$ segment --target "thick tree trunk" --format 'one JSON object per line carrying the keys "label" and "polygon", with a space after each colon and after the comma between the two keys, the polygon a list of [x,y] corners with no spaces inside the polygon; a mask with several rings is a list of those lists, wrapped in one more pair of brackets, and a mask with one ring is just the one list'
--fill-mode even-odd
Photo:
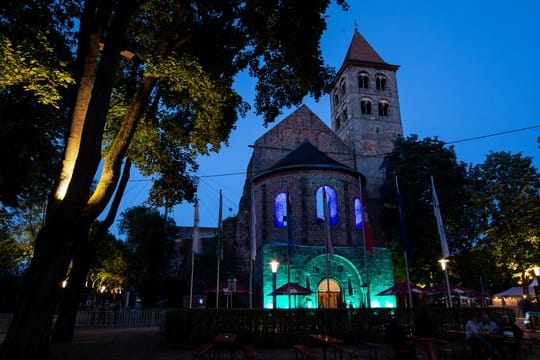
{"label": "thick tree trunk", "polygon": [[69,280],[65,289],[63,290],[58,310],[58,314],[54,326],[52,337],[52,343],[65,342],[71,342],[73,339],[74,329],[77,313],[79,309],[79,304],[87,275],[96,251],[98,242],[89,240],[89,230],[86,230],[82,235],[83,238],[80,243],[79,248],[74,256],[71,270],[69,274]]}
{"label": "thick tree trunk", "polygon": [[0,351],[0,360],[25,360],[44,359],[49,356],[49,337],[56,306],[59,298],[61,282],[66,273],[72,253],[71,243],[60,239],[69,239],[69,231],[58,224],[56,228],[46,227],[41,230],[36,241],[35,254],[25,279],[15,314],[9,330]]}
{"label": "thick tree trunk", "polygon": [[72,268],[70,272],[68,286],[64,289],[52,338],[52,343],[63,342],[71,342],[73,338],[75,323],[83,288],[90,268],[96,253],[99,244],[103,239],[114,220],[130,176],[131,161],[126,159],[121,179],[117,190],[108,213],[103,222],[96,225],[92,231],[87,227],[82,231],[79,248],[76,253],[73,259]]}

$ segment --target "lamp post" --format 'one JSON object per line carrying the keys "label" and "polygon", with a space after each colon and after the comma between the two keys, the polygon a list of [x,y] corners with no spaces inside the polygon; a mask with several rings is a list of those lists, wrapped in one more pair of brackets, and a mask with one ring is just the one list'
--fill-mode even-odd
{"label": "lamp post", "polygon": [[271,260],[270,265],[272,273],[272,278],[273,298],[273,309],[276,309],[277,301],[276,287],[277,279],[277,271],[279,266],[279,262],[276,260]]}
{"label": "lamp post", "polygon": [[537,304],[538,302],[538,296],[540,292],[539,290],[540,288],[540,266],[537,265],[533,267],[533,271],[537,282],[537,284],[534,288],[535,295],[537,299]]}
{"label": "lamp post", "polygon": [[450,289],[450,284],[448,274],[448,269],[447,264],[449,260],[445,258],[441,259],[437,261],[441,264],[442,271],[444,272],[445,278],[446,288],[447,306],[448,308],[452,308],[452,301]]}

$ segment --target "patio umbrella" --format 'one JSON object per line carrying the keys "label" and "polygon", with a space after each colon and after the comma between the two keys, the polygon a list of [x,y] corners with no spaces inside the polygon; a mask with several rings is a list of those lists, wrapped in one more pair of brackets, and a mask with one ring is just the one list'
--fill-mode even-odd
{"label": "patio umbrella", "polygon": [[[403,295],[408,293],[408,289],[407,282],[399,282],[377,294],[376,295],[376,296],[399,295]],[[418,294],[422,294],[424,293],[423,289],[412,283],[410,283],[411,292],[414,293]]]}
{"label": "patio umbrella", "polygon": [[[307,288],[300,285],[299,283],[291,282],[292,283],[287,283],[281,286],[275,290],[275,294],[278,295],[288,295],[295,296],[295,302],[294,307],[297,308],[296,300],[296,296],[303,296],[313,294],[313,293],[314,292]],[[269,296],[273,296],[274,295],[274,291],[272,291],[269,295]]]}
{"label": "patio umbrella", "polygon": [[[299,283],[286,283],[275,290],[276,295],[288,295],[289,293],[292,295],[308,295],[313,294],[313,291],[300,285]],[[274,292],[272,292],[268,295],[270,296],[274,295]]]}

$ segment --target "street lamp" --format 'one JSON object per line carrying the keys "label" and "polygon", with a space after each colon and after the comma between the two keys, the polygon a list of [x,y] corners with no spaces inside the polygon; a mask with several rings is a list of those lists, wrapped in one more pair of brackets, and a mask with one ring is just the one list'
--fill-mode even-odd
{"label": "street lamp", "polygon": [[447,264],[449,260],[445,258],[439,260],[437,261],[441,264],[441,268],[444,273],[445,277],[446,288],[447,306],[448,308],[452,308],[452,301],[450,289],[450,284],[448,276],[448,268]]}
{"label": "street lamp", "polygon": [[272,278],[273,298],[273,309],[276,309],[277,301],[276,287],[277,279],[277,271],[279,266],[279,262],[276,260],[271,260],[270,265],[272,273]]}
{"label": "street lamp", "polygon": [[533,271],[535,275],[537,283],[537,284],[534,288],[535,295],[537,299],[537,304],[538,302],[538,297],[540,286],[540,266],[537,266],[537,265],[533,267]]}

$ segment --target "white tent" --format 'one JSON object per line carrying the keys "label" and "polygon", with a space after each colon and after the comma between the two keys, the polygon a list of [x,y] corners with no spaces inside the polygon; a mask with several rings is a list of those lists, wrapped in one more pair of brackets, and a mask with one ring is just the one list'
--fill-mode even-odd
{"label": "white tent", "polygon": [[505,297],[522,297],[523,295],[523,288],[521,287],[512,287],[502,292],[495,294],[494,293],[494,297],[500,298]]}

